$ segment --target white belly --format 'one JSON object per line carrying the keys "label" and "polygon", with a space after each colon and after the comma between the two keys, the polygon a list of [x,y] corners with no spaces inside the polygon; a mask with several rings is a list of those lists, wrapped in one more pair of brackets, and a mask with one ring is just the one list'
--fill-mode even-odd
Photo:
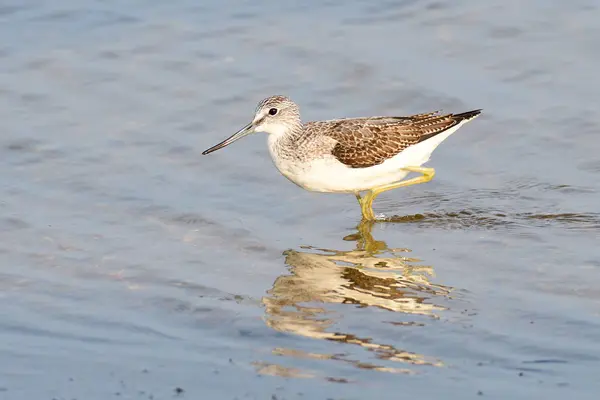
{"label": "white belly", "polygon": [[324,192],[353,193],[389,184],[398,182],[405,178],[409,173],[401,168],[408,167],[419,167],[428,161],[432,153],[439,144],[463,125],[464,122],[448,130],[425,141],[409,147],[397,155],[378,165],[366,168],[351,168],[340,162],[334,157],[329,155],[323,158],[316,159],[306,162],[302,162],[286,159],[279,159],[274,152],[270,152],[274,162],[279,171],[287,178],[299,186],[309,191]]}
{"label": "white belly", "polygon": [[378,166],[366,168],[350,168],[336,160],[335,158],[331,157],[330,158],[318,160],[308,164],[291,166],[285,165],[279,168],[280,172],[290,180],[299,186],[307,190],[319,192],[328,192],[353,193],[384,185],[402,180],[409,173],[398,168],[391,170],[381,168],[383,164]]}

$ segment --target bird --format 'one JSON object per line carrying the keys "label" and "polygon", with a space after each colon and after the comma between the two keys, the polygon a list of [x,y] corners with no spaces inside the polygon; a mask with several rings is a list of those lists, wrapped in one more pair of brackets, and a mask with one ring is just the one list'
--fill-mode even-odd
{"label": "bird", "polygon": [[[360,206],[363,221],[373,221],[377,219],[373,210],[373,202],[379,194],[392,189],[429,182],[435,175],[435,168],[423,167],[439,144],[465,124],[480,115],[481,109],[455,114],[443,114],[439,111],[403,116],[379,116],[335,119],[302,123],[299,106],[287,96],[276,95],[265,98],[257,104],[253,120],[228,138],[204,151],[203,156],[219,150],[246,136],[256,132],[268,133],[268,149],[275,166],[282,175],[301,188],[314,192],[355,194]],[[409,173],[416,173],[420,176],[404,180]]]}

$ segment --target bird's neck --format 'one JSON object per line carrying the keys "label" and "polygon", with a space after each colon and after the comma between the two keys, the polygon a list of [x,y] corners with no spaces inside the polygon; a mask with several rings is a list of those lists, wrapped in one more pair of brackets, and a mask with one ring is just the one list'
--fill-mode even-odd
{"label": "bird's neck", "polygon": [[271,132],[268,137],[268,143],[270,152],[273,158],[293,158],[297,152],[299,147],[303,141],[303,135],[304,131],[302,125],[299,121],[297,124],[285,126],[280,129],[272,131]]}

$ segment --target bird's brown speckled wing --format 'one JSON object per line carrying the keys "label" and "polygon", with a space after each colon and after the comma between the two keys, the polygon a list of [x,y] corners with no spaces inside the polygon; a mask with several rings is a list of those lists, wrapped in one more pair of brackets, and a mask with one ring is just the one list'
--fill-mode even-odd
{"label": "bird's brown speckled wing", "polygon": [[306,124],[307,131],[318,131],[320,135],[328,136],[337,142],[332,150],[332,155],[342,163],[353,168],[365,168],[380,164],[404,150],[408,147],[428,139],[453,127],[464,120],[468,120],[478,116],[481,110],[475,110],[466,113],[441,115],[436,112],[414,115],[406,117],[374,117],[312,122]]}

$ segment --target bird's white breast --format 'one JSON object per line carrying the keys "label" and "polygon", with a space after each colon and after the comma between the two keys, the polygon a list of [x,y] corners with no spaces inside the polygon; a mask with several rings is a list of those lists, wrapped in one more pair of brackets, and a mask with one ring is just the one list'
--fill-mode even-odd
{"label": "bird's white breast", "polygon": [[[313,158],[303,159],[283,156],[280,140],[281,136],[271,134],[268,139],[268,143],[271,156],[278,170],[287,178],[299,186],[310,191],[352,193],[398,182],[405,178],[409,173],[401,168],[408,167],[419,167],[428,161],[432,153],[439,144],[463,125],[465,121],[442,133],[422,142],[411,146],[395,156],[375,166],[364,168],[352,168],[340,162],[333,156],[329,154],[323,155],[317,155]],[[284,149],[289,152],[294,149]]]}

